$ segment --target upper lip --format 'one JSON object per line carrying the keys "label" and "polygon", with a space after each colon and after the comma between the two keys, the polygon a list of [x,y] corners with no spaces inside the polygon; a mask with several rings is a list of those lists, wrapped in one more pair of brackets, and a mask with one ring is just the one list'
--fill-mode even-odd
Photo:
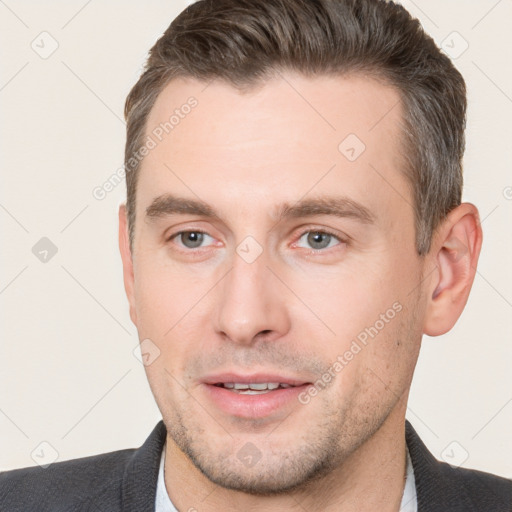
{"label": "upper lip", "polygon": [[202,381],[207,384],[234,383],[243,383],[247,384],[254,383],[275,383],[288,384],[294,386],[300,386],[309,383],[308,381],[298,378],[275,374],[267,373],[258,373],[250,375],[248,374],[241,375],[233,372],[228,372],[224,373],[207,376]]}

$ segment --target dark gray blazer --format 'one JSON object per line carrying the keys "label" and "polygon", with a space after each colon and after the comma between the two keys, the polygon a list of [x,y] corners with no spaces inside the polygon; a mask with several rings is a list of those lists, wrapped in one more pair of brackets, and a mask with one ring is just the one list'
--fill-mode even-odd
{"label": "dark gray blazer", "polygon": [[[137,449],[128,449],[82,458],[54,463],[45,469],[38,467],[18,469],[0,473],[0,512],[153,512],[154,508],[157,479],[161,453],[166,436],[166,428],[161,420],[142,446]],[[406,420],[406,440],[414,469],[419,512],[512,512],[512,480],[479,471],[452,467],[435,459],[423,443],[410,423]]]}

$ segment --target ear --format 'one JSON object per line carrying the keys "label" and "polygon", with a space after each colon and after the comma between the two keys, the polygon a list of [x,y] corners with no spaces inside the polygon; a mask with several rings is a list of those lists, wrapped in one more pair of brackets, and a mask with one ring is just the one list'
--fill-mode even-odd
{"label": "ear", "polygon": [[133,323],[137,326],[137,318],[135,305],[133,261],[130,248],[127,217],[126,206],[125,204],[121,204],[119,208],[119,247],[121,255],[123,267],[123,277],[125,290],[129,303],[130,313],[130,317]]}
{"label": "ear", "polygon": [[430,256],[436,268],[428,287],[427,307],[423,332],[430,336],[437,336],[445,333],[453,327],[464,309],[473,283],[482,243],[482,232],[477,208],[469,203],[463,203],[450,212],[447,217],[436,231],[434,238]]}

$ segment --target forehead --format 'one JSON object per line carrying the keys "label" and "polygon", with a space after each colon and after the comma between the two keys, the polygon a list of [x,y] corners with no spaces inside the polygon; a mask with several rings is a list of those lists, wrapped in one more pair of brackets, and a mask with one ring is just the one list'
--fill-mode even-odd
{"label": "forehead", "polygon": [[175,79],[163,89],[151,111],[146,126],[146,137],[156,143],[142,161],[139,181],[140,205],[146,205],[162,192],[181,191],[204,198],[215,196],[217,202],[230,201],[246,207],[249,196],[262,207],[262,200],[271,208],[271,202],[279,196],[281,200],[293,200],[311,190],[320,193],[339,186],[344,194],[359,200],[378,194],[382,203],[396,200],[398,195],[409,195],[408,186],[402,174],[403,165],[401,135],[402,108],[398,90],[372,78],[359,75],[309,78],[293,73],[285,73],[252,90],[241,92],[222,81],[202,82],[191,79]]}
{"label": "forehead", "polygon": [[[162,136],[176,145],[176,150],[187,149],[180,142],[189,137],[189,131],[193,130],[197,143],[229,148],[244,142],[255,136],[265,136],[266,141],[291,142],[301,138],[301,142],[316,141],[320,136],[335,144],[346,133],[355,133],[363,142],[374,143],[384,129],[390,138],[396,134],[395,126],[401,119],[400,97],[396,88],[368,76],[355,74],[344,76],[317,76],[310,79],[299,74],[288,72],[244,92],[222,81],[202,82],[189,78],[178,78],[170,82],[159,95],[150,113],[146,127],[146,135],[170,121],[171,127]],[[192,97],[197,105],[191,108],[187,106]],[[209,118],[205,125],[204,118]]]}

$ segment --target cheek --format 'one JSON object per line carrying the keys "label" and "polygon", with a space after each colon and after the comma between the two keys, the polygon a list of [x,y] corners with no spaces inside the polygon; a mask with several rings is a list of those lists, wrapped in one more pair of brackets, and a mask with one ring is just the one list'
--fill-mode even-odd
{"label": "cheek", "polygon": [[419,320],[421,316],[421,306],[418,301],[418,294],[410,294],[407,301],[395,302],[393,309],[389,309],[383,318],[383,322],[376,322],[373,327],[380,331],[370,342],[368,357],[366,363],[368,371],[374,375],[375,379],[381,383],[383,387],[388,386],[390,391],[398,397],[409,386],[419,353],[422,332]]}
{"label": "cheek", "polygon": [[138,329],[150,337],[148,333],[159,338],[163,336],[200,300],[205,283],[186,272],[159,260],[158,258],[149,258],[139,259],[135,274],[135,304],[139,322]]}
{"label": "cheek", "polygon": [[[317,321],[311,316],[296,317],[304,332],[308,332],[321,343],[327,361],[341,363],[336,368],[345,376],[339,380],[357,381],[356,374],[364,374],[372,369],[385,380],[393,380],[395,371],[397,378],[413,364],[417,342],[422,337],[418,329],[418,319],[412,316],[411,308],[416,309],[417,294],[410,291],[416,288],[418,268],[402,261],[395,255],[383,253],[372,261],[364,261],[363,257],[358,264],[326,276],[319,273],[309,275],[296,282],[296,292],[321,321]],[[414,327],[418,332],[411,331]]]}
{"label": "cheek", "polygon": [[290,282],[295,278],[293,288],[295,292],[315,315],[319,321],[314,323],[328,327],[325,332],[333,338],[349,339],[355,337],[361,332],[372,326],[380,319],[380,315],[392,309],[388,316],[394,317],[393,303],[404,299],[398,277],[393,274],[390,264],[382,261],[375,265],[361,264],[344,268],[340,267],[337,272],[330,271],[326,272],[321,269],[298,276],[290,276]]}
{"label": "cheek", "polygon": [[186,369],[186,362],[200,350],[201,339],[210,339],[203,333],[208,327],[207,319],[211,317],[206,310],[208,302],[204,298],[211,284],[206,278],[166,265],[160,265],[148,259],[145,263],[140,262],[135,281],[135,296],[138,321],[137,328],[140,340],[148,339],[157,347],[158,357],[155,362],[145,368],[151,387],[158,387],[154,393],[165,394],[175,387],[176,382],[172,377],[180,380]]}
{"label": "cheek", "polygon": [[410,313],[404,308],[399,312],[383,326],[379,323],[361,331],[359,338],[352,339],[347,350],[342,356],[341,361],[343,368],[340,372],[340,378],[337,383],[335,393],[351,401],[354,412],[368,410],[384,410],[400,399],[409,388],[418,355],[420,343],[415,330],[410,328],[413,324]]}
{"label": "cheek", "polygon": [[155,339],[161,338],[172,325],[173,316],[171,295],[163,280],[157,281],[149,279],[146,277],[139,276],[139,281],[136,280],[135,295],[136,308],[138,321],[138,329],[140,337]]}

